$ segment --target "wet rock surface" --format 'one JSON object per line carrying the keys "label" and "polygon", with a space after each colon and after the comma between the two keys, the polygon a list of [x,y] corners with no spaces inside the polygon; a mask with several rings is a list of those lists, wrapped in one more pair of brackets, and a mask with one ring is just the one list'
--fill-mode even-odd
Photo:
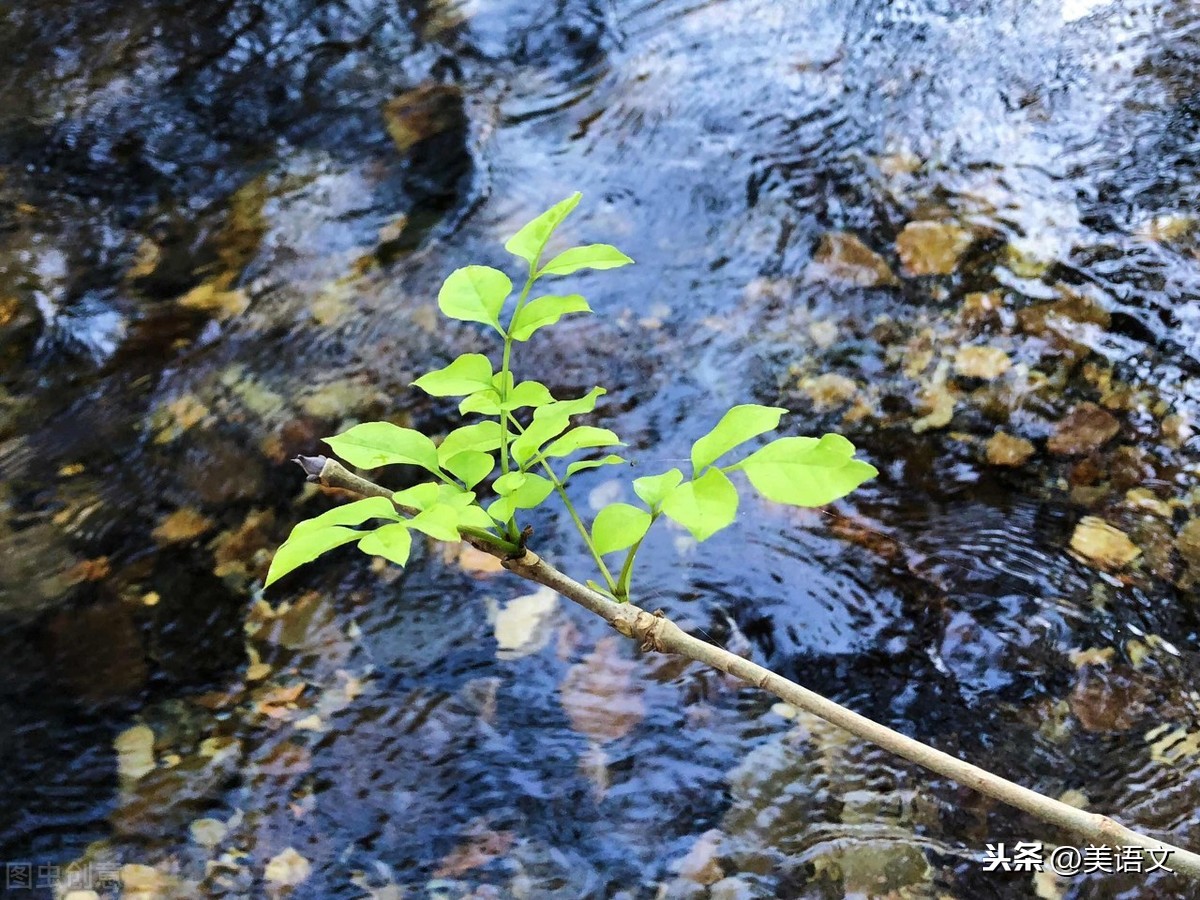
{"label": "wet rock surface", "polygon": [[[240,0],[218,6],[87,3],[6,10],[0,123],[0,627],[0,858],[108,864],[132,895],[352,897],[437,896],[842,896],[849,894],[1030,897],[1028,876],[983,874],[972,858],[985,841],[1029,839],[1028,822],[699,670],[637,653],[565,603],[550,603],[467,553],[424,546],[404,573],[343,552],[260,595],[268,557],[295,522],[340,501],[305,486],[288,459],[352,422],[381,417],[439,433],[452,412],[407,388],[414,377],[459,352],[488,350],[477,330],[438,323],[433,302],[440,279],[466,262],[507,265],[501,242],[532,213],[577,188],[586,193],[569,238],[613,241],[639,261],[617,277],[578,279],[599,315],[538,337],[517,367],[565,396],[607,385],[602,406],[643,474],[671,467],[731,402],[781,403],[791,433],[846,432],[883,474],[836,509],[798,513],[746,502],[734,536],[701,552],[666,530],[647,540],[644,597],[682,622],[866,713],[1010,776],[1195,845],[1200,771],[1195,707],[1200,286],[1194,213],[1200,188],[1194,152],[1194,12],[1185,3],[1107,4],[1075,18],[1058,9],[946,11],[933,3],[873,8],[733,0],[712,4],[270,4]],[[1160,878],[1055,885],[1056,897],[1181,895],[1182,887]],[[535,521],[539,549],[573,572],[587,564],[567,525],[547,515]],[[622,499],[610,472],[581,475],[581,493]]]}

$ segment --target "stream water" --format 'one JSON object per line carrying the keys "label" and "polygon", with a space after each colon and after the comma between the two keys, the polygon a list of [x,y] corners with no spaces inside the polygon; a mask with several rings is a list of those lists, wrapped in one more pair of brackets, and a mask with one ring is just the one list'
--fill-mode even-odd
{"label": "stream water", "polygon": [[[1197,689],[1200,337],[1200,13],[1187,0],[844,0],[563,0],[80,2],[0,7],[0,442],[0,863],[31,866],[29,897],[86,885],[106,896],[253,897],[784,897],[1125,898],[1199,896],[1165,873],[1061,876],[984,871],[986,843],[1074,840],[697,667],[641,653],[585,614],[467,556],[427,545],[402,572],[344,550],[262,594],[266,563],[293,523],[330,505],[287,460],[351,423],[384,417],[437,433],[451,429],[455,410],[407,386],[460,352],[492,350],[478,329],[438,321],[433,297],[448,271],[471,262],[510,267],[502,241],[532,215],[577,189],[585,195],[564,239],[616,243],[638,265],[573,281],[597,311],[522,344],[515,367],[565,397],[607,386],[599,412],[627,441],[632,473],[598,469],[575,482],[582,508],[631,496],[629,477],[666,470],[735,402],[785,405],[787,433],[844,432],[882,474],[829,510],[793,511],[745,499],[735,528],[700,547],[665,527],[646,542],[636,591],[641,603],[891,726],[1049,794],[1200,849],[1200,696]],[[537,551],[585,578],[588,560],[564,515],[535,516]]]}

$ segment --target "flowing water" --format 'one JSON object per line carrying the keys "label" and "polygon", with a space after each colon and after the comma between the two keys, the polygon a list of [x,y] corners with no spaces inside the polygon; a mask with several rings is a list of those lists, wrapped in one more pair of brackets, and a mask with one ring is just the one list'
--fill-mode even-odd
{"label": "flowing water", "polygon": [[[81,2],[0,6],[0,570],[0,862],[30,865],[31,897],[86,880],[102,895],[206,897],[1182,897],[1198,890],[1162,874],[1057,877],[983,871],[986,842],[1072,839],[699,668],[641,653],[582,612],[432,544],[400,572],[344,550],[261,594],[266,561],[293,523],[331,505],[286,460],[355,421],[384,417],[440,433],[455,411],[408,388],[413,377],[461,352],[489,350],[479,330],[437,321],[433,297],[447,272],[469,262],[508,266],[502,239],[534,214],[577,188],[585,194],[565,236],[616,243],[638,265],[576,279],[597,313],[521,345],[516,368],[567,397],[604,384],[601,414],[628,441],[633,477],[670,468],[730,404],[781,403],[788,433],[845,432],[881,470],[879,479],[827,511],[788,511],[745,498],[736,527],[700,548],[666,527],[647,541],[637,590],[643,604],[892,726],[1023,783],[1200,848],[1200,713],[1195,586],[1200,569],[1195,421],[1200,398],[1200,15],[1190,2],[626,0],[408,2],[283,0]],[[564,516],[537,515],[535,546],[564,569],[586,575],[587,559]],[[1129,562],[1070,544],[1084,516],[1106,520],[1141,551]],[[576,480],[584,509],[632,494],[605,468]],[[1033,442],[1004,455],[997,431]]]}

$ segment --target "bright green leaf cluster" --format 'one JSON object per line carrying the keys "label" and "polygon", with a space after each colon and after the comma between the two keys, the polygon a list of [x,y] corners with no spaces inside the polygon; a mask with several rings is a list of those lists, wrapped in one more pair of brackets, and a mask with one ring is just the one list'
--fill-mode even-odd
{"label": "bright green leaf cluster", "polygon": [[[692,445],[690,478],[677,468],[633,480],[633,491],[644,506],[616,502],[599,511],[588,529],[565,491],[570,479],[580,472],[626,462],[619,454],[585,455],[625,444],[611,429],[573,419],[595,413],[603,387],[574,399],[556,399],[546,385],[536,381],[513,382],[512,349],[570,314],[592,312],[583,295],[552,292],[529,298],[540,280],[629,265],[633,260],[609,244],[597,243],[567,248],[543,264],[541,259],[556,231],[581,200],[577,192],[532,220],[507,241],[504,248],[527,264],[526,278],[505,319],[505,309],[515,292],[508,274],[490,266],[470,265],[451,272],[438,293],[438,307],[448,318],[489,326],[504,341],[498,367],[486,354],[467,353],[412,383],[434,398],[459,398],[459,413],[483,418],[450,431],[438,443],[418,431],[383,422],[361,423],[325,441],[347,463],[365,469],[394,465],[415,466],[434,478],[386,497],[374,497],[350,503],[298,524],[273,558],[266,584],[336,547],[356,541],[360,550],[404,566],[411,552],[413,530],[440,541],[457,541],[465,534],[511,553],[523,542],[516,515],[541,505],[553,494],[559,495],[593,558],[604,583],[587,582],[616,600],[628,599],[635,559],[646,534],[658,518],[666,516],[702,542],[734,522],[738,509],[739,491],[729,476],[738,471],[767,500],[799,506],[818,506],[838,499],[878,473],[872,466],[854,458],[855,447],[842,436],[778,438],[736,462],[722,465],[729,453],[778,427],[785,409],[749,404],[736,406]],[[608,567],[605,557],[622,551],[626,554],[616,577]],[[554,465],[579,453],[560,476]],[[495,497],[488,502],[477,496],[482,485]]]}
{"label": "bright green leaf cluster", "polygon": [[565,296],[553,295],[543,296],[530,301],[514,318],[510,334],[514,340],[523,342],[528,340],[539,329],[557,323],[563,315],[576,312],[591,312],[590,306],[581,295],[574,294]]}
{"label": "bright green leaf cluster", "polygon": [[443,313],[453,319],[490,325],[502,333],[499,318],[504,302],[512,290],[512,283],[504,273],[491,267],[473,265],[456,270],[447,278],[438,294],[438,305]]}
{"label": "bright green leaf cluster", "polygon": [[339,435],[326,439],[327,443],[336,454],[352,465],[368,469],[393,464],[405,464],[416,465],[436,474],[439,467],[438,451],[431,439],[415,430],[400,427],[388,422],[372,422],[358,425]]}

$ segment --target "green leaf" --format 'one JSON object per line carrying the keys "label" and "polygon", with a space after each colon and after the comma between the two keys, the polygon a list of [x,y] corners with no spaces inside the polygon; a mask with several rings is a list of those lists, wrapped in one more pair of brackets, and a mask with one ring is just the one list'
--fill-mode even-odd
{"label": "green leaf", "polygon": [[539,271],[538,275],[568,275],[585,268],[604,270],[620,267],[633,263],[633,260],[609,244],[590,244],[569,249],[556,256]]}
{"label": "green leaf", "polygon": [[459,414],[464,416],[470,413],[477,413],[487,416],[496,416],[500,414],[499,394],[493,387],[467,395],[459,404]]}
{"label": "green leaf", "polygon": [[454,271],[444,282],[438,294],[438,305],[443,313],[453,319],[488,324],[502,332],[499,322],[499,315],[505,300],[512,291],[511,281],[504,273],[491,267],[472,265]]}
{"label": "green leaf", "polygon": [[623,503],[613,503],[603,508],[595,518],[592,529],[592,536],[596,551],[601,555],[625,549],[635,544],[644,536],[652,521],[651,514],[637,507]]}
{"label": "green leaf", "polygon": [[507,398],[501,405],[502,409],[511,411],[521,408],[536,408],[555,402],[549,390],[544,384],[534,381],[525,381],[518,384],[509,391]]}
{"label": "green leaf", "polygon": [[358,525],[372,518],[382,518],[396,521],[401,518],[392,501],[385,497],[370,497],[337,506],[316,517],[299,522],[294,526],[289,539],[306,531],[337,525],[351,526]]}
{"label": "green leaf", "polygon": [[633,481],[633,488],[636,494],[652,509],[657,508],[663,501],[683,480],[683,473],[678,469],[674,468],[662,474],[638,478]]}
{"label": "green leaf", "polygon": [[392,500],[395,504],[419,510],[423,510],[437,502],[439,494],[439,485],[431,482],[414,486],[404,490],[393,493]]}
{"label": "green leaf", "polygon": [[460,356],[444,368],[430,372],[414,381],[412,385],[420,388],[430,395],[439,397],[471,395],[479,391],[493,391],[493,373],[491,364],[487,357],[481,354],[465,354]]}
{"label": "green leaf", "polygon": [[559,400],[549,406],[544,407],[537,412],[546,414],[552,409],[558,412],[564,412],[572,416],[592,412],[595,408],[598,398],[607,393],[606,389],[599,387],[594,387],[588,394],[573,400]]}
{"label": "green leaf", "polygon": [[511,519],[515,511],[515,504],[511,496],[503,496],[492,502],[487,508],[487,514],[497,522],[506,523]]}
{"label": "green leaf", "polygon": [[599,467],[624,463],[624,459],[618,455],[610,454],[600,459],[590,460],[583,460],[572,463],[567,467],[565,480],[578,472]]}
{"label": "green leaf", "polygon": [[476,496],[473,491],[464,490],[453,484],[440,484],[438,488],[439,494],[437,502],[451,507],[457,510],[465,508],[475,501]]}
{"label": "green leaf", "polygon": [[738,495],[735,487],[721,470],[710,468],[699,479],[681,484],[665,497],[662,503],[662,512],[689,530],[697,541],[704,541],[734,521],[738,504]]}
{"label": "green leaf", "polygon": [[[523,408],[535,408],[553,403],[554,399],[545,385],[535,381],[525,381],[510,388],[504,401],[500,402],[500,393],[498,385],[490,389],[479,391],[465,398],[459,405],[460,414],[464,415],[474,412],[490,416],[498,416],[501,411],[511,411]],[[498,373],[493,383],[500,380]]]}
{"label": "green leaf", "polygon": [[493,484],[493,489],[498,495],[503,496],[513,493],[521,487],[527,479],[527,474],[519,472],[509,472],[497,479]]}
{"label": "green leaf", "polygon": [[510,334],[513,339],[519,341],[526,341],[540,328],[554,324],[565,314],[577,312],[588,312],[592,310],[583,296],[576,294],[562,296],[552,295],[536,298],[520,309],[510,327]]}
{"label": "green leaf", "polygon": [[490,529],[494,527],[494,521],[479,505],[471,505],[459,511],[459,528],[470,527],[485,530]]}
{"label": "green leaf", "polygon": [[363,532],[341,526],[319,526],[302,529],[301,526],[309,523],[300,523],[285,542],[277,550],[271,562],[264,586],[269,586],[298,567],[314,560],[323,553],[362,537]]}
{"label": "green leaf", "polygon": [[692,448],[691,457],[694,472],[698,473],[733,448],[765,432],[775,429],[786,409],[747,404],[732,407],[722,418],[715,428],[695,442]]}
{"label": "green leaf", "polygon": [[504,246],[507,251],[527,261],[531,268],[535,267],[550,236],[562,222],[578,204],[582,195],[576,192],[544,212],[520,229]]}
{"label": "green leaf", "polygon": [[437,449],[429,438],[417,431],[400,427],[388,422],[371,422],[357,425],[342,434],[323,439],[338,456],[355,466],[368,469],[391,464],[408,464],[417,465],[435,473],[439,471]]}
{"label": "green leaf", "polygon": [[[511,455],[519,465],[523,465],[535,456],[541,445],[558,436],[569,424],[569,412],[555,409],[559,404],[551,404],[537,410],[533,420],[523,433],[514,440],[510,448]],[[547,415],[538,415],[545,412]]]}
{"label": "green leaf", "polygon": [[553,483],[546,478],[532,473],[525,473],[526,477],[524,483],[509,495],[514,500],[516,508],[521,509],[533,508],[541,504],[553,490]]}
{"label": "green leaf", "polygon": [[568,431],[548,446],[544,452],[544,457],[559,457],[568,455],[581,449],[610,446],[624,446],[617,435],[611,430],[592,426],[579,426]]}
{"label": "green leaf", "polygon": [[501,497],[513,497],[515,508],[531,508],[540,504],[553,489],[553,484],[547,479],[534,473],[510,472],[495,481],[493,488]]}
{"label": "green leaf", "polygon": [[437,540],[449,542],[457,542],[460,538],[458,530],[459,511],[447,504],[436,504],[405,523],[411,528],[420,531]]}
{"label": "green leaf", "polygon": [[446,471],[463,481],[468,490],[472,489],[492,471],[495,465],[494,457],[489,453],[473,450],[459,451],[442,465]]}
{"label": "green leaf", "polygon": [[[503,495],[488,507],[488,514],[501,521],[507,521],[516,509],[526,509],[533,508],[541,504],[553,490],[553,484],[547,478],[531,473],[510,473],[497,480],[497,486],[505,478],[512,478],[503,488],[496,487],[497,492]],[[524,476],[519,478],[512,476]]]}
{"label": "green leaf", "polygon": [[499,448],[501,439],[500,424],[496,421],[485,421],[456,429],[446,436],[437,449],[437,456],[440,462],[445,463],[461,452],[472,450],[486,453]]}
{"label": "green leaf", "polygon": [[411,548],[411,535],[406,524],[393,524],[384,526],[368,534],[359,541],[358,548],[365,553],[383,557],[396,564],[403,566],[408,560]]}
{"label": "green leaf", "polygon": [[804,507],[821,506],[846,495],[867,480],[876,476],[879,472],[873,465],[854,459],[855,447],[848,439],[836,434],[827,434],[819,439],[808,437],[787,437],[778,439],[765,446],[731,469],[744,471],[753,485],[764,497],[775,502]]}
{"label": "green leaf", "polygon": [[513,457],[519,464],[523,465],[537,454],[538,449],[546,442],[558,436],[569,424],[570,416],[592,411],[599,396],[605,393],[605,389],[597,387],[583,397],[574,400],[556,401],[536,409],[533,420],[523,433],[514,440],[511,449]]}

